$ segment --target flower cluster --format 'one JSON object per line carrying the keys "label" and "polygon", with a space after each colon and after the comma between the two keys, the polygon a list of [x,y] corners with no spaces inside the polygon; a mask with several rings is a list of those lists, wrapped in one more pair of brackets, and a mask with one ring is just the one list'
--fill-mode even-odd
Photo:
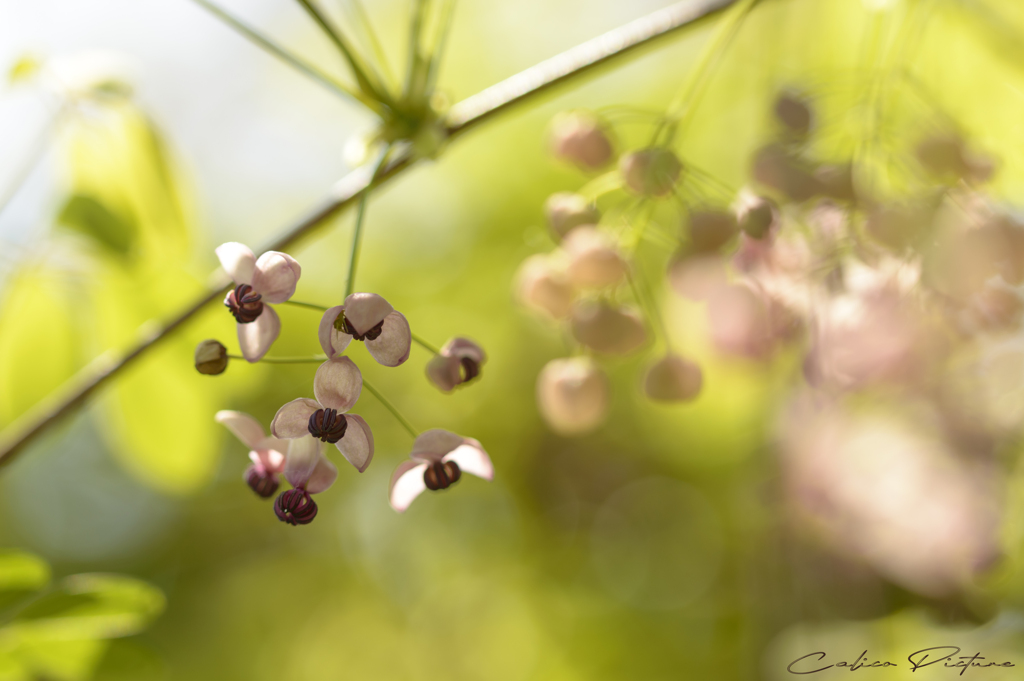
{"label": "flower cluster", "polygon": [[[282,474],[292,488],[277,495],[273,508],[279,520],[295,526],[311,523],[319,509],[312,496],[330,489],[339,474],[328,453],[330,443],[359,473],[366,470],[375,454],[372,429],[363,417],[350,413],[359,398],[365,383],[361,372],[351,358],[343,354],[353,341],[363,342],[371,356],[381,365],[394,368],[408,361],[413,337],[408,320],[382,297],[373,293],[352,293],[341,305],[328,308],[290,301],[302,272],[298,263],[285,253],[267,252],[257,258],[248,247],[229,242],[215,249],[222,266],[235,282],[223,302],[237,322],[241,358],[249,362],[319,362],[313,381],[313,398],[299,397],[284,404],[272,419],[269,437],[256,419],[238,411],[221,411],[214,417],[250,448],[251,463],[243,478],[259,497],[270,498],[277,492]],[[403,512],[421,491],[446,489],[460,479],[463,471],[488,480],[493,478],[491,459],[478,441],[436,428],[418,435],[398,413],[394,412],[415,437],[410,460],[399,465],[392,477],[388,498],[395,511]],[[325,356],[306,360],[264,357],[280,333],[281,321],[271,305],[287,303],[324,310],[317,332]],[[427,378],[445,393],[478,378],[487,356],[477,344],[465,338],[453,338],[435,352],[426,369]],[[218,340],[206,340],[196,348],[195,366],[200,373],[215,375],[225,371],[232,357]]]}

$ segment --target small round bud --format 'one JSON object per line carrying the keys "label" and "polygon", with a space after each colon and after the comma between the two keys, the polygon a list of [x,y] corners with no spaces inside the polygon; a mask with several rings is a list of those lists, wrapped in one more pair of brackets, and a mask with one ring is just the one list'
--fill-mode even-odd
{"label": "small round bud", "polygon": [[649,197],[663,197],[672,193],[678,181],[683,168],[681,161],[673,152],[665,148],[652,147],[627,154],[620,161],[620,171],[627,187],[636,194]]}
{"label": "small round bud", "polygon": [[522,264],[516,277],[516,291],[518,299],[526,306],[544,313],[555,319],[561,319],[569,316],[574,294],[572,286],[566,274],[555,266],[550,257],[538,254],[527,258]]}
{"label": "small round bud", "polygon": [[543,368],[538,377],[537,388],[538,407],[543,418],[555,431],[564,435],[579,435],[594,429],[603,422],[607,414],[609,402],[609,386],[606,376],[593,361],[584,357],[552,360]]}
{"label": "small round bud", "polygon": [[304,489],[290,489],[279,495],[275,501],[274,507],[275,513],[281,521],[293,525],[302,525],[309,524],[317,515],[318,507],[311,497]]}
{"label": "small round bud", "polygon": [[738,233],[738,226],[736,218],[732,213],[718,210],[694,210],[689,216],[690,252],[700,254],[715,253]]}
{"label": "small round bud", "polygon": [[557,240],[564,237],[573,229],[581,225],[596,225],[600,218],[600,214],[596,207],[581,195],[569,192],[561,192],[551,195],[545,203],[544,209],[549,228]]}
{"label": "small round bud", "polygon": [[226,370],[229,360],[226,347],[219,342],[211,339],[203,341],[197,345],[194,358],[195,367],[198,372],[208,375],[217,375],[222,373]]}
{"label": "small round bud", "polygon": [[602,288],[620,283],[625,279],[627,272],[627,264],[617,247],[613,238],[607,234],[591,226],[580,226],[567,235],[563,243],[563,248],[569,257],[567,273],[572,284],[580,288]]}
{"label": "small round bud", "polygon": [[800,202],[822,193],[821,183],[801,161],[793,156],[782,145],[773,144],[760,148],[755,154],[752,163],[752,174],[755,180],[763,185],[779,192],[792,200]]}
{"label": "small round bud", "polygon": [[618,355],[630,354],[642,347],[647,340],[647,333],[642,320],[638,313],[628,308],[615,308],[605,302],[585,301],[574,306],[571,319],[572,333],[579,342],[600,353]]}
{"label": "small round bud", "polygon": [[748,236],[754,239],[762,240],[777,223],[778,217],[778,209],[774,202],[767,198],[750,193],[744,192],[735,208],[736,216],[740,229]]}
{"label": "small round bud", "polygon": [[606,127],[598,117],[588,111],[571,111],[561,113],[552,120],[550,132],[550,144],[552,152],[559,159],[570,162],[587,171],[596,171],[607,165],[614,156],[614,148]]}
{"label": "small round bud", "polygon": [[793,92],[783,92],[777,98],[774,105],[773,112],[776,118],[785,128],[790,133],[797,136],[806,136],[810,130],[813,122],[813,114],[810,107],[803,98]]}
{"label": "small round bud", "polygon": [[275,474],[267,472],[262,466],[250,465],[245,472],[245,478],[247,483],[254,492],[262,498],[269,498],[276,492],[279,486],[279,481]]}
{"label": "small round bud", "polygon": [[826,197],[834,199],[838,201],[851,203],[857,200],[856,188],[854,183],[853,170],[851,164],[843,164],[839,165],[825,165],[820,167],[815,171],[814,176],[819,185],[821,194]]}
{"label": "small round bud", "polygon": [[699,366],[695,363],[676,355],[667,355],[649,367],[644,380],[644,391],[648,398],[658,401],[689,401],[695,399],[700,393],[703,381],[702,372]]}

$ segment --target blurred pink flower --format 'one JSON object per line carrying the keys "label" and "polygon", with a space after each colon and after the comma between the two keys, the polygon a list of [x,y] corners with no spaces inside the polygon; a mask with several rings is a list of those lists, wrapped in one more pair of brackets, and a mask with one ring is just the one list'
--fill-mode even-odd
{"label": "blurred pink flower", "polygon": [[585,356],[552,360],[541,370],[537,380],[537,398],[539,411],[547,423],[557,432],[564,435],[579,435],[593,430],[605,420],[609,408],[610,391],[607,377],[593,361]]}
{"label": "blurred pink flower", "polygon": [[225,426],[244,444],[250,448],[249,457],[253,463],[246,469],[244,476],[247,483],[260,497],[267,498],[272,496],[279,486],[277,475],[285,470],[285,450],[287,443],[275,437],[267,436],[261,424],[250,415],[237,411],[221,410],[215,416],[215,421]]}
{"label": "blurred pink flower", "polygon": [[443,429],[431,429],[419,435],[414,442],[411,454],[411,460],[401,463],[392,474],[389,489],[389,502],[396,511],[403,513],[417,496],[427,489],[434,491],[447,488],[459,480],[463,471],[491,481],[495,471],[488,455],[477,440],[464,437]]}
{"label": "blurred pink flower", "polygon": [[463,338],[456,337],[449,340],[427,364],[426,373],[430,381],[444,392],[449,392],[458,386],[471,381],[479,376],[482,364],[486,361],[486,355],[481,347],[473,341]]}
{"label": "blurred pink flower", "polygon": [[329,358],[336,357],[355,339],[364,342],[367,349],[377,362],[385,366],[394,367],[403,363],[408,359],[411,346],[411,331],[407,319],[379,295],[371,293],[353,293],[346,298],[343,305],[330,308],[325,312],[319,327],[320,344]]}
{"label": "blurred pink flower", "polygon": [[243,357],[250,362],[255,362],[262,358],[280,333],[280,320],[276,313],[267,303],[282,303],[291,298],[301,274],[301,267],[290,255],[274,251],[265,252],[257,259],[251,250],[241,243],[229,242],[217,247],[215,251],[223,269],[234,280],[236,287],[227,294],[224,302],[238,322],[237,326],[239,343]]}

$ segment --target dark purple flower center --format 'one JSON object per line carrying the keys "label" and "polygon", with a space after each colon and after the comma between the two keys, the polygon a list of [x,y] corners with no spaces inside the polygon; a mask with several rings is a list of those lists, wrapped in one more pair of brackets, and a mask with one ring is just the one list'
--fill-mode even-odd
{"label": "dark purple flower center", "polygon": [[325,442],[335,443],[343,438],[347,429],[347,420],[343,415],[339,415],[336,409],[319,409],[310,416],[308,423],[308,429],[311,435]]}
{"label": "dark purple flower center", "polygon": [[278,496],[274,504],[274,509],[277,516],[281,521],[294,525],[302,525],[310,523],[316,517],[318,509],[311,497],[304,489],[290,489]]}
{"label": "dark purple flower center", "polygon": [[251,489],[258,495],[263,498],[269,498],[275,493],[279,486],[279,482],[276,475],[268,472],[254,465],[249,467],[246,476],[246,480]]}
{"label": "dark purple flower center", "polygon": [[463,357],[460,359],[461,371],[461,382],[464,383],[471,381],[480,375],[480,364],[472,358],[467,357]]}
{"label": "dark purple flower center", "polygon": [[337,330],[352,336],[356,340],[361,341],[377,339],[381,335],[383,328],[383,320],[376,325],[367,330],[365,334],[359,334],[351,325],[347,320],[342,312],[336,319],[334,325]]}
{"label": "dark purple flower center", "polygon": [[453,461],[449,461],[445,462],[435,461],[428,466],[424,473],[424,481],[427,489],[434,491],[447,488],[459,480],[461,476],[461,471],[457,464]]}
{"label": "dark purple flower center", "polygon": [[253,292],[251,284],[239,284],[236,288],[229,292],[224,302],[238,322],[242,324],[253,322],[259,317],[263,310],[264,305],[261,301],[261,295]]}

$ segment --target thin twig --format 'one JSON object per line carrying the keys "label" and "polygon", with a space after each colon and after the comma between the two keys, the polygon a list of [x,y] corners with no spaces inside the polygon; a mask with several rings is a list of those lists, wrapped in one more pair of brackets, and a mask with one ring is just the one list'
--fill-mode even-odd
{"label": "thin twig", "polygon": [[368,202],[372,188],[384,164],[390,148],[386,146],[380,153],[373,165],[373,171],[369,184],[362,193],[359,202],[350,253],[349,266],[344,299],[346,299],[354,292],[355,282],[361,246],[361,241]]}
{"label": "thin twig", "polygon": [[418,431],[385,396],[381,393],[363,378],[362,385],[374,395],[381,403],[399,422],[409,433],[414,439],[419,435]]}
{"label": "thin twig", "polygon": [[[640,48],[697,22],[733,4],[737,0],[683,0],[675,4],[586,42],[517,74],[466,99],[452,107],[448,121],[448,138],[457,137],[486,121],[561,84],[590,72],[614,58],[635,52]],[[232,281],[221,271],[210,290],[177,316],[164,324],[146,325],[136,346],[126,352],[109,351],[96,358],[59,389],[27,411],[0,434],[0,466],[8,464],[32,441],[83,404],[91,395],[139,357],[179,328],[209,304],[222,299]],[[284,250],[293,246],[360,198],[373,177],[372,168],[363,166],[342,177],[321,203],[267,246],[264,250]],[[411,149],[392,158],[378,175],[376,185],[383,184],[415,163]]]}

